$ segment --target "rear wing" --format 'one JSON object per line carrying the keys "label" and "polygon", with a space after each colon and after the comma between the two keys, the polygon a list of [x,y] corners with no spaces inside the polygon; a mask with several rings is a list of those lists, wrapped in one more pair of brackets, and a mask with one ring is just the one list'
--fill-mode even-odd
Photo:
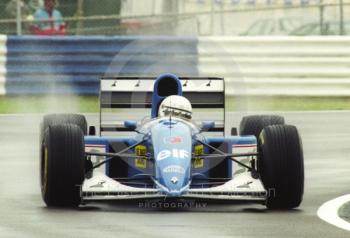
{"label": "rear wing", "polygon": [[[155,88],[156,79],[153,77],[128,77],[122,76],[120,77],[105,77],[101,78],[100,93],[100,134],[109,132],[132,131],[124,126],[124,120],[135,120],[139,122],[144,118],[151,115],[151,108],[157,107],[152,99],[156,93],[161,98],[174,94],[171,90],[171,85],[167,83],[159,90]],[[210,131],[224,132],[225,118],[225,86],[223,78],[209,77],[178,77],[180,84],[180,92],[182,88],[182,95],[188,99],[191,103],[193,108],[193,119],[198,123],[210,120],[215,122],[215,127]]]}

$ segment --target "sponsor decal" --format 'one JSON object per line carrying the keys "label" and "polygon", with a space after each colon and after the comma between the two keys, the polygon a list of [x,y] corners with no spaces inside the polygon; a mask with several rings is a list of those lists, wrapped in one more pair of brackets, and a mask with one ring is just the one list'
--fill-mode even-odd
{"label": "sponsor decal", "polygon": [[176,173],[183,174],[185,173],[185,169],[182,167],[178,165],[171,165],[169,166],[168,166],[165,168],[163,170],[164,173]]}
{"label": "sponsor decal", "polygon": [[96,184],[89,187],[91,188],[103,188],[104,187],[104,183],[106,183],[106,181],[101,181]]}
{"label": "sponsor decal", "polygon": [[[137,158],[139,159],[135,159],[135,167],[143,169],[146,169],[147,167],[147,159],[145,158]],[[146,146],[142,145],[139,145],[135,147],[135,154],[138,156],[146,156],[147,150]]]}
{"label": "sponsor decal", "polygon": [[237,188],[250,188],[250,184],[254,183],[251,181],[249,181],[241,185],[237,186]]}
{"label": "sponsor decal", "polygon": [[[204,146],[202,145],[196,145],[194,148],[194,155],[197,157],[204,154]],[[203,168],[204,166],[204,162],[203,158],[196,158],[193,163],[193,167],[196,168]]]}
{"label": "sponsor decal", "polygon": [[193,164],[194,168],[198,169],[199,168],[203,168],[204,166],[204,160],[200,158],[197,158],[195,159]]}
{"label": "sponsor decal", "polygon": [[181,149],[173,149],[171,150],[163,150],[159,152],[156,158],[157,161],[160,161],[170,157],[182,159],[185,159],[189,158],[189,152],[185,150]]}
{"label": "sponsor decal", "polygon": [[178,178],[176,177],[172,177],[171,180],[172,183],[175,184],[178,182]]}
{"label": "sponsor decal", "polygon": [[165,143],[168,144],[178,144],[182,143],[183,140],[182,137],[178,136],[173,136],[169,137],[166,137],[164,140]]}

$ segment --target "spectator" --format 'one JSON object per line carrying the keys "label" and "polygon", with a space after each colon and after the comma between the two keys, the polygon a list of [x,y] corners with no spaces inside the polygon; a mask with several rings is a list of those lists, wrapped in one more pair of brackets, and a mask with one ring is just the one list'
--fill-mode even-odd
{"label": "spectator", "polygon": [[65,25],[63,21],[61,13],[57,10],[55,9],[56,1],[57,0],[44,0],[44,7],[37,10],[34,15],[35,24],[31,27],[31,30],[32,34],[39,35],[65,35]]}

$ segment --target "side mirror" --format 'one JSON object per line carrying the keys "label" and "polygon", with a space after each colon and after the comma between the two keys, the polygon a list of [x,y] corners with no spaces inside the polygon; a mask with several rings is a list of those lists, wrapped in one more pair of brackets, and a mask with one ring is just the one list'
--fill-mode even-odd
{"label": "side mirror", "polygon": [[96,130],[95,126],[89,126],[89,131],[88,135],[93,136],[97,135],[96,134]]}
{"label": "side mirror", "polygon": [[231,129],[231,136],[237,136],[238,134],[237,128],[233,127]]}
{"label": "side mirror", "polygon": [[125,123],[124,124],[125,128],[132,129],[130,130],[135,130],[137,126],[137,122],[136,121],[128,120],[123,122]]}
{"label": "side mirror", "polygon": [[215,122],[213,121],[202,121],[201,129],[204,131],[209,131],[209,130],[214,128],[215,126]]}

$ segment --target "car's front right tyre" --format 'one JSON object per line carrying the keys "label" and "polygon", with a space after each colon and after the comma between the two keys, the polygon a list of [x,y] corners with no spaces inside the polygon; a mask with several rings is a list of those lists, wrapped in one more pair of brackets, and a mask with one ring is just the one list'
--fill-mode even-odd
{"label": "car's front right tyre", "polygon": [[80,196],[81,187],[84,179],[85,169],[84,136],[82,131],[79,126],[71,124],[62,124],[60,125],[49,125],[45,131],[44,136],[41,144],[40,173],[41,191],[43,199],[47,206],[59,206],[74,207],[79,205],[81,201]]}

